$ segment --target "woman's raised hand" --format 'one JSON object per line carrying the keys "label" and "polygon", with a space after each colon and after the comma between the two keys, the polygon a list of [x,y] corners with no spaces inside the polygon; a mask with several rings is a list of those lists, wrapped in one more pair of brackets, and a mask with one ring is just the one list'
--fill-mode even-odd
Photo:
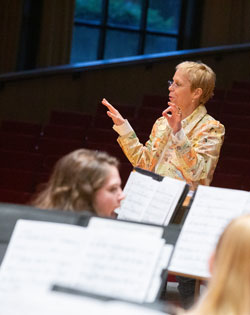
{"label": "woman's raised hand", "polygon": [[182,125],[181,126],[182,114],[181,109],[173,103],[172,102],[168,102],[169,107],[165,110],[163,111],[162,115],[167,119],[170,126],[173,130],[173,132],[174,134],[178,132],[181,129]]}
{"label": "woman's raised hand", "polygon": [[125,121],[125,120],[121,115],[118,110],[116,110],[105,98],[102,100],[102,104],[106,106],[108,108],[107,115],[112,119],[114,124],[120,126],[118,125],[122,125]]}

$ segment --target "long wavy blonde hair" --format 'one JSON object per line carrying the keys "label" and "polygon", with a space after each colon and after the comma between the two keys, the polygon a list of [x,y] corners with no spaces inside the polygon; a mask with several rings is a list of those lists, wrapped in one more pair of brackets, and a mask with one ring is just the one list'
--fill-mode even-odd
{"label": "long wavy blonde hair", "polygon": [[192,315],[250,315],[250,214],[235,218],[226,228],[220,238],[216,248],[212,270],[212,277],[209,283],[206,294],[195,307],[185,314]]}
{"label": "long wavy blonde hair", "polygon": [[108,176],[108,165],[118,167],[118,160],[104,152],[88,150],[86,149],[80,149],[70,153],[59,159],[55,165],[49,180],[44,189],[39,193],[35,197],[31,204],[36,207],[43,209],[57,209],[73,211],[79,211],[88,210],[94,212],[93,202],[96,191],[103,186]]}

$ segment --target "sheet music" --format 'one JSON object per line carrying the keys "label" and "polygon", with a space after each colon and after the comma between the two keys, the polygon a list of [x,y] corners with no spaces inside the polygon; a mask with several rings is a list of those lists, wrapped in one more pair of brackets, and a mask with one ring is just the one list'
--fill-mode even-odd
{"label": "sheet music", "polygon": [[137,305],[118,301],[103,301],[92,298],[50,291],[45,293],[30,290],[29,289],[22,293],[14,294],[0,294],[1,314],[8,315],[19,315],[23,314],[28,315],[67,315],[71,314],[76,315],[119,315],[128,315],[126,314],[135,315],[167,315],[167,313]]}
{"label": "sheet music", "polygon": [[169,315],[169,313],[167,313],[164,311],[160,311],[153,309],[147,308],[143,306],[126,303],[118,301],[110,301],[112,302],[108,302],[108,310],[112,313],[107,313],[110,315],[157,315]]}
{"label": "sheet music", "polygon": [[134,223],[118,221],[119,220],[108,220],[100,218],[94,217],[89,221],[88,228],[88,229],[92,229],[92,228],[99,231],[103,229],[111,231],[111,230],[119,233],[120,231],[129,233],[134,232],[139,234],[144,233],[149,236],[154,236],[158,238],[161,238],[163,234],[163,228],[159,226],[147,225]]}
{"label": "sheet music", "polygon": [[227,224],[234,218],[242,214],[248,198],[248,192],[244,191],[220,188],[204,186],[200,185],[197,190],[194,200],[179,237],[170,264],[169,270],[175,272],[205,278],[210,277],[208,266],[208,262],[209,258],[216,246],[219,237]]}
{"label": "sheet music", "polygon": [[147,208],[152,199],[157,188],[159,182],[153,179],[149,176],[141,174],[137,172],[133,172],[129,175],[133,178],[127,182],[124,189],[126,197],[123,201],[120,209],[119,210],[118,219],[130,220],[141,221],[143,214],[145,208]]}
{"label": "sheet music", "polygon": [[45,292],[39,292],[28,287],[25,291],[21,292],[11,292],[5,293],[1,292],[0,296],[1,314],[8,315],[23,315],[21,314],[30,315],[67,315],[71,314],[76,315],[88,314],[90,315],[105,314],[105,303],[98,300],[85,297],[80,297],[51,291]]}
{"label": "sheet music", "polygon": [[105,229],[85,228],[64,224],[33,221],[19,220],[14,230],[7,252],[0,269],[0,294],[4,292],[19,292],[31,286],[33,290],[46,291],[52,284],[57,284],[81,289],[91,293],[120,298],[126,300],[141,302],[146,301],[148,291],[155,273],[158,261],[165,242],[159,235],[147,234],[141,230],[130,229],[130,233],[125,229]]}
{"label": "sheet music", "polygon": [[166,244],[163,249],[161,253],[161,255],[157,263],[156,271],[152,282],[146,298],[147,302],[154,302],[156,299],[157,295],[159,291],[159,288],[162,282],[162,271],[167,268],[168,265],[173,251],[173,245],[167,244]]}
{"label": "sheet music", "polygon": [[84,258],[79,259],[78,269],[74,280],[58,285],[68,286],[89,292],[132,301],[141,302],[145,301],[158,260],[165,242],[163,239],[148,237],[133,233],[129,235],[126,233],[118,233],[100,231],[100,232],[89,230],[93,232],[89,240],[88,247],[84,254]]}
{"label": "sheet music", "polygon": [[61,224],[45,222],[18,220],[16,225],[0,269],[0,293],[4,291],[20,290],[24,290],[27,286],[31,286],[35,289],[45,291],[55,281],[63,277],[66,281],[71,278],[75,263],[75,254],[84,250],[87,240],[86,229],[81,227],[65,224]]}
{"label": "sheet music", "polygon": [[164,177],[162,181],[158,182],[158,186],[150,203],[145,210],[141,222],[148,222],[161,225],[161,224],[168,225],[171,218],[176,207],[180,197],[185,187],[186,183],[183,181],[176,180],[169,177]]}
{"label": "sheet music", "polygon": [[145,175],[138,172],[131,173],[128,181],[125,187],[125,191],[126,197],[123,201],[120,209],[119,210],[118,219],[131,220],[162,225],[167,225],[171,218],[186,185],[185,182],[170,178],[165,178],[161,181],[154,180],[151,176]]}

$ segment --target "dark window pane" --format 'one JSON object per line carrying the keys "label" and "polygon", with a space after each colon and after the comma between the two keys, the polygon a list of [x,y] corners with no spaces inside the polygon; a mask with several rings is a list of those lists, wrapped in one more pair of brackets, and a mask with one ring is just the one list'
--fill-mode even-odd
{"label": "dark window pane", "polygon": [[99,33],[99,29],[88,27],[75,25],[74,30],[72,47],[71,54],[71,63],[72,63],[95,60],[97,59],[98,43]]}
{"label": "dark window pane", "polygon": [[101,20],[102,12],[102,0],[76,0],[75,14],[75,18],[87,20],[97,21],[97,22]]}
{"label": "dark window pane", "polygon": [[151,30],[166,32],[170,32],[173,33],[178,34],[179,22],[180,18],[181,6],[181,0],[170,0],[166,1],[158,0],[149,0],[149,6],[147,20],[147,28]]}
{"label": "dark window pane", "polygon": [[131,26],[139,27],[141,14],[141,6],[142,0],[110,0],[109,3],[108,22],[112,24],[120,25]]}
{"label": "dark window pane", "polygon": [[135,55],[137,54],[139,37],[137,33],[124,32],[120,31],[115,31],[111,30],[107,32],[105,48],[105,54],[104,58],[107,59],[112,58],[116,58]]}
{"label": "dark window pane", "polygon": [[177,49],[177,39],[175,38],[167,37],[163,36],[151,35],[147,35],[146,38],[145,50],[144,53],[147,54],[157,53],[169,51],[173,51]]}

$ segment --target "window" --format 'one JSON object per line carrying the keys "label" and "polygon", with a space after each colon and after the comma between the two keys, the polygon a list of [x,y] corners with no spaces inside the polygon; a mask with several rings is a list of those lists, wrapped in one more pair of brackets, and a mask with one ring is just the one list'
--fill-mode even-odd
{"label": "window", "polygon": [[181,36],[181,30],[180,23],[183,10],[183,0],[76,0],[74,27],[71,57],[71,63],[90,61],[101,59],[119,58],[121,57],[156,53],[176,50],[178,49]]}

